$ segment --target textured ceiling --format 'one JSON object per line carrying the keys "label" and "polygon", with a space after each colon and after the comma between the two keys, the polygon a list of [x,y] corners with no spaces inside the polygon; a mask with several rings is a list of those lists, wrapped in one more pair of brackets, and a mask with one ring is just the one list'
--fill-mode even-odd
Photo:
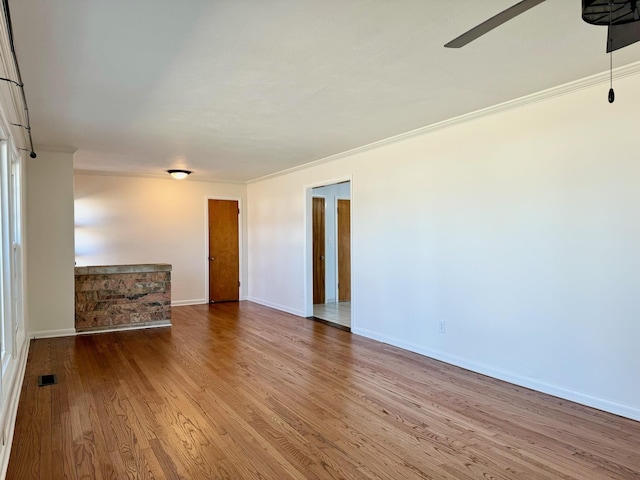
{"label": "textured ceiling", "polygon": [[[605,53],[606,28],[589,26],[580,19],[581,0],[548,0],[460,50],[446,49],[442,45],[481,21],[514,4],[516,0],[317,0],[12,0],[11,5],[17,51],[30,109],[35,144],[77,148],[74,167],[78,169],[139,174],[160,174],[167,168],[185,167],[194,170],[193,177],[227,180],[248,180],[337,154],[360,146],[606,70],[610,61]],[[633,45],[613,54],[616,67],[640,60],[640,45]]]}

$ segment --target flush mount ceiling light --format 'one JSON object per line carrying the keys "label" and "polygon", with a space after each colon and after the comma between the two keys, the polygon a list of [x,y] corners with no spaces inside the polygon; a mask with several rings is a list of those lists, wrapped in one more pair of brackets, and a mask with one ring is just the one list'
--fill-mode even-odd
{"label": "flush mount ceiling light", "polygon": [[166,171],[175,179],[182,180],[180,179],[185,179],[186,177],[192,173],[192,172],[188,170],[178,169],[171,169]]}

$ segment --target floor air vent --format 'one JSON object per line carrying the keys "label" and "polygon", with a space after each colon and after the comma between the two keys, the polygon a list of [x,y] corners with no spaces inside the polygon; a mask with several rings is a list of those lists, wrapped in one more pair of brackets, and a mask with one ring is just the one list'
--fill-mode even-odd
{"label": "floor air vent", "polygon": [[47,375],[42,375],[38,377],[38,386],[40,387],[52,385],[57,384],[57,378],[55,374],[49,374]]}

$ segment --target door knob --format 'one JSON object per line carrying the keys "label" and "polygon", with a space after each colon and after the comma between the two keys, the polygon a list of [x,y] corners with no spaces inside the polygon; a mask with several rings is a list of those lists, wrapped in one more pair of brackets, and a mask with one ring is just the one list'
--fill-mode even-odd
{"label": "door knob", "polygon": [[213,257],[209,257],[210,262],[211,261],[214,261],[216,259]]}

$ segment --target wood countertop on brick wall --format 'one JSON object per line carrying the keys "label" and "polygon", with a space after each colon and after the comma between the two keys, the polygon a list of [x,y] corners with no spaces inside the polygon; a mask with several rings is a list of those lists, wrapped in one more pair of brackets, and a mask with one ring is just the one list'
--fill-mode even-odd
{"label": "wood countertop on brick wall", "polygon": [[161,263],[154,264],[140,264],[118,265],[92,266],[75,266],[75,275],[111,274],[128,273],[141,273],[146,272],[169,271],[173,270],[171,264]]}

